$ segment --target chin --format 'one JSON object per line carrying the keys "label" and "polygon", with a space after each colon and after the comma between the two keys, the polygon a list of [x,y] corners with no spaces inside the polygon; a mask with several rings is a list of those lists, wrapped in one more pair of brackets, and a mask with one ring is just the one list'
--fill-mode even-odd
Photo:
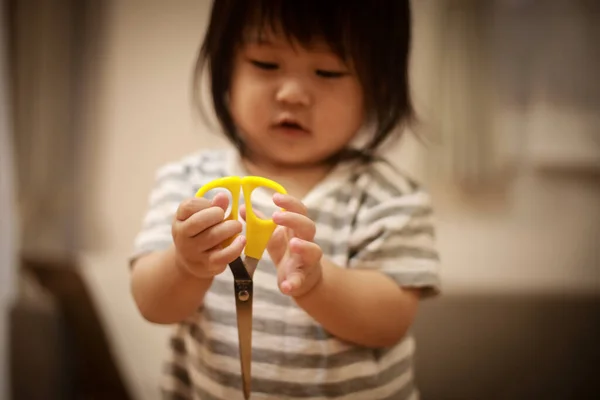
{"label": "chin", "polygon": [[314,154],[299,154],[298,152],[286,151],[282,151],[277,153],[262,154],[258,156],[259,160],[270,164],[279,168],[292,169],[304,167],[310,167],[320,165],[323,159],[323,158],[314,157]]}

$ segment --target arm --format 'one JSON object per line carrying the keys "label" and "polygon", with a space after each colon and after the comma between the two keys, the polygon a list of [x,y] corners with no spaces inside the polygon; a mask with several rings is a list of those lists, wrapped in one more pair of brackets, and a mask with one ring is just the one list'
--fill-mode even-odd
{"label": "arm", "polygon": [[384,347],[392,345],[402,338],[412,323],[418,307],[418,295],[416,291],[402,289],[391,279],[376,271],[347,269],[341,268],[326,260],[322,260],[322,276],[319,282],[307,293],[295,299],[298,305],[322,325],[324,329],[341,339],[369,347]]}
{"label": "arm", "polygon": [[207,199],[194,198],[183,201],[177,209],[172,226],[172,244],[165,250],[156,251],[140,258],[134,263],[131,278],[131,286],[132,294],[142,316],[151,322],[165,324],[176,323],[186,318],[201,306],[205,295],[211,284],[214,277],[224,271],[229,263],[239,256],[245,244],[245,238],[239,237],[226,247],[222,246],[223,241],[240,232],[242,227],[238,220],[222,220],[229,201],[226,196],[219,194],[210,203]]}
{"label": "arm", "polygon": [[212,278],[201,279],[191,274],[177,262],[175,248],[173,246],[166,250],[153,252],[140,258],[134,263],[131,278],[131,289],[134,300],[142,316],[147,320],[154,323],[163,324],[176,323],[186,318],[201,306],[206,292],[212,283]]}
{"label": "arm", "polygon": [[[366,235],[364,229],[351,239],[354,253],[347,267],[340,267],[325,259],[319,246],[313,241],[317,226],[306,216],[306,210],[300,201],[289,196],[274,196],[275,203],[287,211],[274,213],[273,220],[279,225],[268,247],[269,252],[278,269],[278,281],[281,292],[292,296],[296,303],[332,334],[347,341],[370,347],[385,347],[395,344],[404,336],[414,320],[420,296],[437,287],[437,252],[430,250],[432,239],[419,216],[402,214],[391,207],[400,202],[390,202],[389,211],[383,212],[381,207],[361,221],[364,226],[375,227],[381,232],[378,236]],[[405,289],[403,282],[420,289]],[[413,203],[422,204],[422,198],[416,198]],[[401,207],[405,207],[408,200],[402,199]]]}

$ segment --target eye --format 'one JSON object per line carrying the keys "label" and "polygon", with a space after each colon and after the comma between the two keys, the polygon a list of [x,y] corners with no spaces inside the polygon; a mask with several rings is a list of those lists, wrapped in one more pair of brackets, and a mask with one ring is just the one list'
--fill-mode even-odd
{"label": "eye", "polygon": [[260,69],[267,70],[276,70],[279,66],[275,63],[266,62],[255,60],[250,60],[250,63],[256,67]]}
{"label": "eye", "polygon": [[347,75],[347,72],[335,71],[317,70],[316,73],[319,76],[325,78],[333,79],[334,78],[340,78]]}

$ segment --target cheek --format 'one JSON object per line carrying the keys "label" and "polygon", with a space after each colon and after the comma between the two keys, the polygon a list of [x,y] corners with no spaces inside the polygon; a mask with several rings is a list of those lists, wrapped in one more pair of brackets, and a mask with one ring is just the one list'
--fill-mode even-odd
{"label": "cheek", "polygon": [[264,118],[267,114],[268,108],[265,100],[267,95],[265,85],[246,75],[242,72],[233,77],[230,95],[230,109],[235,122],[243,128],[247,128]]}
{"label": "cheek", "polygon": [[323,117],[326,121],[347,133],[347,136],[352,136],[361,126],[363,122],[364,112],[364,103],[361,86],[352,83],[344,86],[333,92],[331,91],[324,97],[329,99],[325,108]]}

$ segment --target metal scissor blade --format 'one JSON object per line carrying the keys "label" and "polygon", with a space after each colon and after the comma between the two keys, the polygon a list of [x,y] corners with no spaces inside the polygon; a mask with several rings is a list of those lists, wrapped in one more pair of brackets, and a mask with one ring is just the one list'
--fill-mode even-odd
{"label": "metal scissor blade", "polygon": [[[236,294],[236,309],[238,333],[240,357],[242,375],[244,398],[248,400],[250,395],[251,385],[251,369],[252,347],[252,288],[250,285],[250,296],[244,301]],[[236,290],[238,285],[236,283]]]}
{"label": "metal scissor blade", "polygon": [[259,260],[255,258],[249,256],[245,256],[244,260],[244,264],[247,271],[251,278],[252,278],[257,267]]}

